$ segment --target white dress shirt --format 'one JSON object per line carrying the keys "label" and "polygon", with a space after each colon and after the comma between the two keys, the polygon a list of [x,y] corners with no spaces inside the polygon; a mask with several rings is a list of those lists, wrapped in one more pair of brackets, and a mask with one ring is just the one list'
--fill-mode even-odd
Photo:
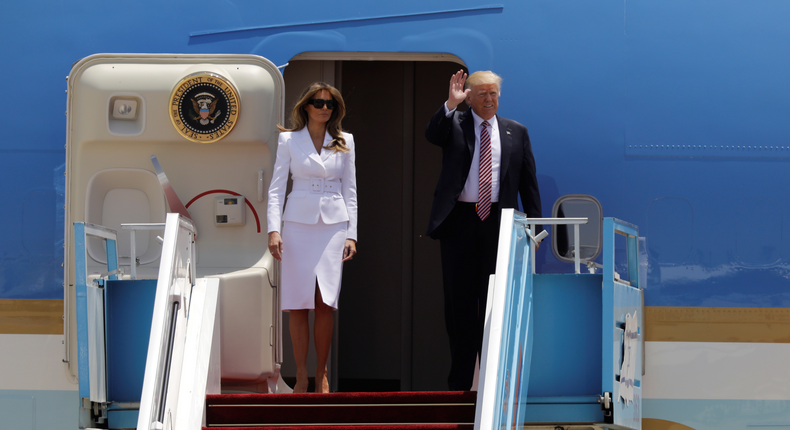
{"label": "white dress shirt", "polygon": [[[458,200],[464,202],[478,202],[479,190],[479,180],[480,146],[481,146],[480,137],[483,119],[472,110],[472,114],[474,122],[475,144],[472,161],[467,179]],[[492,165],[491,170],[492,178],[491,203],[498,202],[500,169],[501,163],[501,145],[497,119],[495,115],[489,121],[489,132],[491,143],[491,147]],[[445,109],[447,117],[450,117],[455,110],[449,111],[445,102]]]}

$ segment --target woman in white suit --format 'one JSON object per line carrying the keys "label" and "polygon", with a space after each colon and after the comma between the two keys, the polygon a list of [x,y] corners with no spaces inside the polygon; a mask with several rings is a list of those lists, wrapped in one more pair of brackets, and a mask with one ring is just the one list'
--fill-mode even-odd
{"label": "woman in white suit", "polygon": [[[326,364],[331,343],[334,322],[332,313],[338,306],[343,263],[356,255],[357,223],[357,199],[354,143],[352,134],[342,132],[341,121],[345,114],[345,107],[340,91],[321,81],[311,85],[305,90],[293,110],[291,129],[280,128],[276,161],[268,196],[268,245],[273,257],[282,262],[281,309],[290,312],[290,329],[297,369],[297,380],[293,392],[307,392],[308,383],[306,364],[309,341],[308,312],[313,308],[315,312],[314,339],[317,355],[315,379],[316,392],[329,392]],[[293,180],[293,188],[285,203],[284,198],[289,170]]]}

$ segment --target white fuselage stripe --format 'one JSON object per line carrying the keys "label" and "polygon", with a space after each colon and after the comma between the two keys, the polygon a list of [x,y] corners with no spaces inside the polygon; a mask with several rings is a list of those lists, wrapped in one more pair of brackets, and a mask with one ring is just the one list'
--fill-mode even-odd
{"label": "white fuselage stripe", "polygon": [[643,399],[728,399],[751,400],[790,400],[790,343],[734,343],[704,342],[646,342],[646,370],[643,381]]}
{"label": "white fuselage stripe", "polygon": [[75,376],[72,383],[68,381],[66,364],[62,362],[63,350],[63,335],[52,335],[0,334],[0,368],[2,372],[0,379],[0,390],[78,390]]}

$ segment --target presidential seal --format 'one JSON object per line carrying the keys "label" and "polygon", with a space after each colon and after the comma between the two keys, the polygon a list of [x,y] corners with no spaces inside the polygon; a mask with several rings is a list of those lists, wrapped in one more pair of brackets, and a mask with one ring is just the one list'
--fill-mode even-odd
{"label": "presidential seal", "polygon": [[220,75],[209,72],[200,72],[188,76],[181,80],[175,87],[170,98],[170,117],[173,124],[180,134],[189,140],[201,143],[211,143],[221,140],[229,134],[237,123],[240,109],[238,92],[230,82]]}

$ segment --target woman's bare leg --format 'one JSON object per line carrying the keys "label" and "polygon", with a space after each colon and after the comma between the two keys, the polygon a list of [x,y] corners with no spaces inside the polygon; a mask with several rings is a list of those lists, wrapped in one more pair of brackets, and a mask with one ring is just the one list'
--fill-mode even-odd
{"label": "woman's bare leg", "polygon": [[307,359],[310,335],[309,331],[308,316],[309,310],[290,310],[289,329],[293,345],[295,359],[297,370],[297,380],[293,389],[294,393],[303,393],[307,392],[308,386]]}
{"label": "woman's bare leg", "polygon": [[332,340],[333,328],[334,324],[333,309],[323,302],[322,295],[316,281],[315,303],[314,339],[317,357],[317,362],[315,378],[315,392],[320,393],[329,393],[329,385],[327,375],[327,362]]}

